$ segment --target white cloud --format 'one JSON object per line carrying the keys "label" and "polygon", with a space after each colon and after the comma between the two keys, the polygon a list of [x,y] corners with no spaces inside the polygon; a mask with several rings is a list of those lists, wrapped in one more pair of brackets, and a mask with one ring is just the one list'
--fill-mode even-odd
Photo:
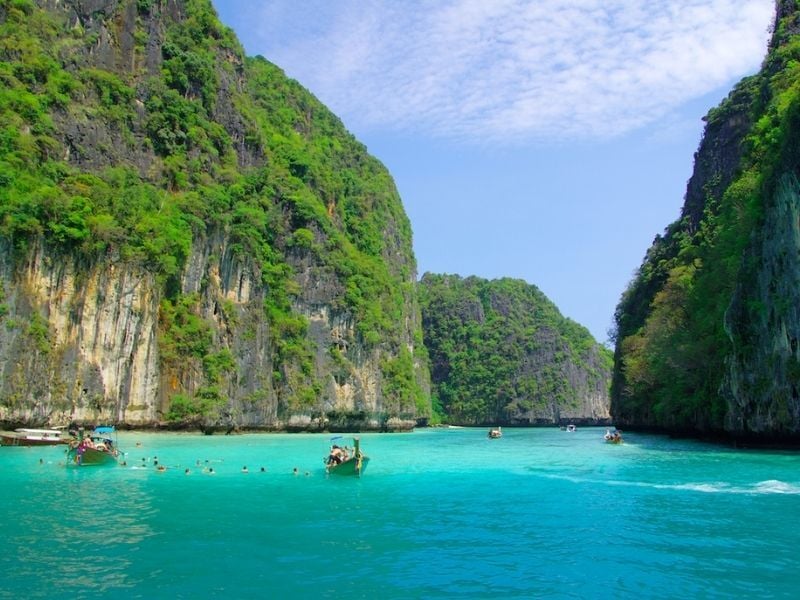
{"label": "white cloud", "polygon": [[253,24],[261,32],[258,52],[277,64],[317,95],[353,129],[428,132],[433,135],[466,140],[512,141],[614,136],[669,116],[676,107],[756,70],[765,54],[774,5],[772,0],[538,0],[472,0],[412,1],[358,0],[316,1],[272,0]]}

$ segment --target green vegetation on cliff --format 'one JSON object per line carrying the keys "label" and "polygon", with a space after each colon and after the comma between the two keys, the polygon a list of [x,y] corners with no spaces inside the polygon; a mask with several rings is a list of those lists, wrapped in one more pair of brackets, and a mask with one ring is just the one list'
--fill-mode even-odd
{"label": "green vegetation on cliff", "polygon": [[[504,279],[489,281],[474,277],[463,278],[453,275],[437,275],[426,273],[420,281],[420,298],[426,347],[430,356],[434,410],[450,423],[471,424],[504,423],[522,424],[558,422],[560,418],[602,419],[608,416],[608,389],[611,367],[611,352],[597,343],[586,329],[561,315],[556,307],[535,287],[520,280]],[[594,414],[586,406],[596,408]]]}
{"label": "green vegetation on cliff", "polygon": [[[682,217],[656,239],[617,308],[616,364],[612,395],[612,412],[619,423],[678,431],[751,433],[766,425],[734,421],[735,405],[751,405],[747,411],[758,412],[759,392],[732,385],[734,357],[774,352],[767,340],[754,333],[754,325],[787,314],[790,309],[773,291],[779,286],[777,271],[772,267],[773,292],[760,296],[750,291],[760,288],[759,279],[770,270],[758,245],[777,233],[763,228],[781,190],[786,189],[786,177],[795,178],[800,171],[800,45],[797,2],[779,1],[776,25],[769,53],[760,73],[741,81],[721,105],[709,112],[703,141],[696,156],[695,171],[689,187]],[[800,423],[785,410],[784,415],[765,427],[773,432],[797,429]],[[800,384],[797,356],[786,359],[796,363],[794,389]],[[777,371],[778,354],[772,353],[772,378]],[[781,252],[797,254],[798,249],[787,245]],[[743,374],[746,379],[758,376],[752,372]]]}
{"label": "green vegetation on cliff", "polygon": [[[408,346],[407,317],[416,310],[410,226],[389,173],[344,128],[339,120],[303,88],[262,57],[246,58],[235,36],[218,21],[209,0],[162,3],[127,0],[84,15],[80,3],[67,1],[56,7],[30,0],[0,0],[0,234],[22,259],[37,243],[83,265],[109,261],[139,266],[154,274],[162,287],[159,348],[164,369],[179,370],[187,364],[201,364],[204,380],[193,399],[180,390],[170,413],[175,418],[213,413],[224,400],[208,402],[225,376],[236,372],[231,360],[224,360],[227,350],[201,315],[198,298],[182,292],[180,280],[194,241],[222,233],[236,256],[253,265],[266,292],[264,310],[272,329],[273,383],[287,414],[319,406],[322,387],[313,359],[316,349],[308,334],[308,318],[292,309],[301,293],[298,269],[311,270],[337,290],[333,309],[351,317],[360,346],[385,354],[383,390],[392,412],[426,415],[429,411]],[[420,338],[418,319],[412,318],[413,336]]]}

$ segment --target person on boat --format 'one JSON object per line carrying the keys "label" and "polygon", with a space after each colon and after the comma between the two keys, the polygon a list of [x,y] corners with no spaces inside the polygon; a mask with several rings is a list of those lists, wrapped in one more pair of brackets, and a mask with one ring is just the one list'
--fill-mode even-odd
{"label": "person on boat", "polygon": [[343,451],[339,446],[334,444],[331,448],[330,453],[328,459],[328,465],[341,464],[343,461]]}

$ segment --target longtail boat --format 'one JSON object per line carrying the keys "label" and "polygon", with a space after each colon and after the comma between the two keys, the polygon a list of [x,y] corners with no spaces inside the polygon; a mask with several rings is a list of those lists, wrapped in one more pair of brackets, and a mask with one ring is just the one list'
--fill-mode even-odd
{"label": "longtail boat", "polygon": [[7,446],[29,446],[52,445],[65,444],[69,442],[68,438],[63,436],[63,430],[59,429],[37,429],[19,428],[12,432],[4,432],[0,434],[0,445]]}
{"label": "longtail boat", "polygon": [[[328,456],[324,458],[326,469],[326,473],[330,475],[339,475],[360,477],[366,468],[370,459],[361,451],[360,444],[360,438],[353,436],[353,445],[352,454],[348,446],[343,447],[335,443],[332,445]],[[341,436],[331,438],[331,441],[338,440]]]}
{"label": "longtail boat", "polygon": [[88,466],[117,465],[120,454],[112,435],[116,432],[113,426],[107,427],[96,427],[92,432],[82,436],[70,443],[67,453],[67,465]]}

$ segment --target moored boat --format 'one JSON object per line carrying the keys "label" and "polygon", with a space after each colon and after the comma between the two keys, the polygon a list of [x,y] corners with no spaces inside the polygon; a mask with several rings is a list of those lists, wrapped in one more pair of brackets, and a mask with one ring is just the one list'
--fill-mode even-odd
{"label": "moored boat", "polygon": [[52,445],[64,444],[69,442],[69,438],[63,436],[63,430],[59,429],[39,429],[19,428],[12,432],[4,432],[0,434],[0,445],[7,446],[29,446]]}
{"label": "moored boat", "polygon": [[[336,444],[332,444],[328,457],[324,458],[326,466],[326,473],[330,475],[340,475],[361,477],[370,459],[361,451],[360,444],[360,438],[353,437],[353,444],[352,455],[350,448]],[[331,439],[331,441],[340,439],[341,435]]]}
{"label": "moored boat", "polygon": [[488,434],[488,438],[491,439],[497,439],[502,437],[502,431],[501,427],[496,427],[498,428],[493,428],[489,430]]}
{"label": "moored boat", "polygon": [[81,438],[71,442],[67,451],[67,464],[82,466],[114,465],[118,463],[120,453],[112,436],[115,432],[115,427],[96,427],[91,433],[87,433]]}
{"label": "moored boat", "polygon": [[608,443],[615,444],[619,444],[623,443],[622,435],[620,430],[616,430],[612,431],[607,429],[606,433],[604,435],[604,440]]}

